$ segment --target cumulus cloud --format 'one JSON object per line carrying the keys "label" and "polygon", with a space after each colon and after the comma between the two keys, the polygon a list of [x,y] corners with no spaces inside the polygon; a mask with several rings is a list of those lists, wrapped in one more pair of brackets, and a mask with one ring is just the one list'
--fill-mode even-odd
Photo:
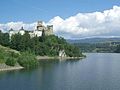
{"label": "cumulus cloud", "polygon": [[[106,10],[102,12],[83,13],[79,13],[76,15],[69,17],[65,19],[64,19],[59,16],[57,16],[52,19],[45,24],[50,24],[54,25],[54,33],[57,35],[62,36],[66,38],[77,38],[94,37],[99,37],[103,36],[107,37],[120,36],[120,7],[118,6],[113,6],[113,8],[109,10]],[[0,29],[3,30],[9,30],[10,28],[17,29],[21,27],[22,26],[24,26],[24,28],[30,30],[35,29],[36,23],[26,24],[22,22],[11,22],[4,24],[0,24]]]}
{"label": "cumulus cloud", "polygon": [[29,24],[28,24],[21,22],[9,22],[5,24],[0,24],[0,30],[4,31],[2,32],[6,32],[9,31],[12,27],[12,29],[17,30],[21,29],[21,27],[24,27],[25,30],[31,30],[35,29],[35,27],[37,23],[36,22]]}
{"label": "cumulus cloud", "polygon": [[55,33],[65,37],[68,38],[82,38],[86,37],[101,36],[119,36],[120,34],[120,7],[116,6],[113,6],[113,8],[109,10],[106,10],[102,12],[85,13],[78,13],[77,15],[69,17],[70,18],[62,19],[61,17],[57,16],[52,19],[47,23],[52,24],[54,25]]}

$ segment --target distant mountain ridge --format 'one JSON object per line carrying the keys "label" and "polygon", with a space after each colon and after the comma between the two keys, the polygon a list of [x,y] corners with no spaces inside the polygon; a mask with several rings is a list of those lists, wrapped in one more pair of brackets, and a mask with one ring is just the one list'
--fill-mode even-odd
{"label": "distant mountain ridge", "polygon": [[112,42],[120,42],[120,38],[87,38],[83,39],[78,39],[74,40],[68,39],[67,42],[72,43],[99,43]]}

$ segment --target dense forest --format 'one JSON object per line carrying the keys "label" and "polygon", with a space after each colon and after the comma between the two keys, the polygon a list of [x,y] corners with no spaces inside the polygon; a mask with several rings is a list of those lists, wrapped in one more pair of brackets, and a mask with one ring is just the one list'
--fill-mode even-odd
{"label": "dense forest", "polygon": [[4,33],[0,32],[0,44],[4,46],[10,47],[11,48],[22,52],[29,51],[35,54],[35,55],[46,56],[58,56],[59,52],[59,50],[65,50],[66,55],[72,57],[78,57],[82,56],[82,53],[81,53],[79,48],[76,46],[70,44],[66,42],[66,40],[64,38],[53,35],[47,36],[45,36],[44,31],[41,37],[36,37],[38,36],[31,38],[28,32],[24,32],[26,33],[24,35],[18,34],[20,33],[12,35],[12,37],[10,38],[8,33]]}

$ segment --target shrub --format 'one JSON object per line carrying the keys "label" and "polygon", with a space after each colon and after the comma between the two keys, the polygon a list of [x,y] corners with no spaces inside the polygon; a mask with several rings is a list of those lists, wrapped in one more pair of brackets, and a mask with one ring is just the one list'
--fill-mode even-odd
{"label": "shrub", "polygon": [[36,67],[38,65],[38,61],[36,60],[36,56],[33,54],[29,52],[22,52],[20,56],[18,58],[18,63],[22,66],[26,68]]}
{"label": "shrub", "polygon": [[0,63],[5,63],[6,54],[4,50],[0,48]]}
{"label": "shrub", "polygon": [[8,57],[18,58],[19,54],[20,53],[16,53],[12,51],[7,51],[6,53]]}
{"label": "shrub", "polygon": [[11,66],[15,66],[16,62],[17,62],[15,58],[11,57],[7,58],[7,59],[5,63],[7,65]]}

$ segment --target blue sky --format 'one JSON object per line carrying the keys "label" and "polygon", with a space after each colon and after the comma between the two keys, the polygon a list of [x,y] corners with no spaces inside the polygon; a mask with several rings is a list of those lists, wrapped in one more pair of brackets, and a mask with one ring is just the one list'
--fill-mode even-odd
{"label": "blue sky", "polygon": [[54,27],[54,33],[59,36],[70,39],[77,38],[96,37],[120,37],[120,0],[0,0],[0,30],[4,31],[8,31],[11,28],[18,30],[23,26],[26,30],[31,30],[35,29],[37,20],[41,20],[44,21],[44,24],[52,24]]}
{"label": "blue sky", "polygon": [[43,20],[47,22],[48,21],[52,18],[56,16],[59,16],[65,19],[65,18],[69,17],[78,13],[85,13],[90,12],[101,11],[112,8],[114,4],[115,5],[120,5],[120,1],[118,0],[0,0],[0,22],[3,23],[14,21],[35,22],[33,21],[39,20]]}

